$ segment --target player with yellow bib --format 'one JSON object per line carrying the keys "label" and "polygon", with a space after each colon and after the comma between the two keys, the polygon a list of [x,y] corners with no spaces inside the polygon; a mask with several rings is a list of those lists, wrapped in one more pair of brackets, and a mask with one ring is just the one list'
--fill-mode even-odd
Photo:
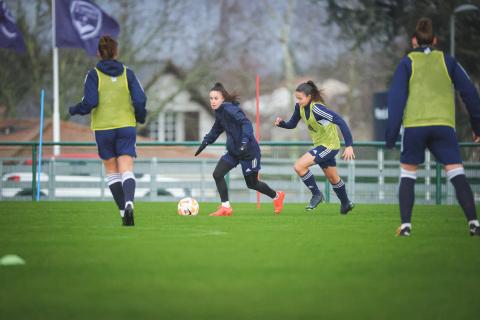
{"label": "player with yellow bib", "polygon": [[99,155],[103,161],[107,175],[106,179],[122,218],[123,226],[134,226],[134,218],[133,205],[136,183],[133,171],[133,159],[136,155],[135,145],[136,141],[136,122],[144,123],[146,115],[146,97],[143,89],[134,73],[120,62],[115,60],[118,55],[118,45],[116,41],[107,35],[100,38],[98,49],[98,55],[101,59],[95,68],[88,72],[84,86],[84,96],[81,102],[69,109],[70,115],[85,115],[91,113],[91,128],[94,132]]}
{"label": "player with yellow bib", "polygon": [[477,217],[473,193],[466,178],[455,130],[455,90],[459,91],[470,115],[474,141],[480,141],[480,99],[475,87],[464,70],[454,58],[434,48],[437,39],[434,35],[431,19],[421,18],[417,23],[415,34],[412,39],[413,50],[402,59],[394,74],[388,96],[388,121],[386,135],[386,147],[393,148],[403,124],[403,130],[400,160],[401,166],[399,197],[401,224],[397,231],[398,236],[411,236],[411,219],[415,196],[414,190],[417,166],[423,163],[426,148],[434,155],[437,161],[443,164],[448,179],[454,186],[458,200],[467,219],[470,234],[480,236],[480,225]]}
{"label": "player with yellow bib", "polygon": [[345,140],[345,149],[343,155],[344,160],[351,160],[355,158],[352,146],[353,142],[351,133],[349,128],[345,121],[337,114],[325,106],[324,100],[320,91],[316,86],[313,81],[308,81],[299,85],[296,90],[295,94],[297,101],[294,112],[290,120],[286,122],[279,117],[275,120],[275,125],[282,128],[291,129],[295,128],[301,118],[306,125],[314,147],[297,160],[294,166],[296,172],[312,193],[312,197],[306,209],[311,210],[315,208],[323,201],[324,197],[317,185],[313,174],[309,169],[310,166],[317,164],[321,167],[326,177],[332,185],[333,189],[341,202],[340,214],[346,214],[353,209],[354,205],[349,199],[346,190],[345,184],[339,176],[336,167],[336,162],[335,157],[339,151],[340,147],[340,142],[337,130],[338,125]]}

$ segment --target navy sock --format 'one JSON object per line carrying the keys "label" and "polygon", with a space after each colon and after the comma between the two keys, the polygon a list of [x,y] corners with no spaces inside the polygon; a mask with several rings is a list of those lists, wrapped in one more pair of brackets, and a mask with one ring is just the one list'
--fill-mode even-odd
{"label": "navy sock", "polygon": [[301,179],[305,185],[309,188],[313,195],[319,195],[320,193],[320,191],[316,183],[313,173],[309,170],[305,175],[301,177]]}
{"label": "navy sock", "polygon": [[345,185],[343,181],[344,180],[339,179],[341,180],[337,183],[332,185],[334,191],[341,202],[343,204],[347,204],[349,203],[349,199],[347,194]]}
{"label": "navy sock", "polygon": [[129,171],[122,173],[122,184],[125,201],[125,205],[129,202],[133,205],[135,191],[136,183],[135,177],[133,173]]}
{"label": "navy sock", "polygon": [[[451,182],[455,188],[457,199],[464,212],[467,221],[477,220],[477,217],[473,193],[464,173],[455,175],[451,178],[449,177]],[[447,172],[447,177],[449,174]]]}
{"label": "navy sock", "polygon": [[117,206],[119,210],[124,210],[125,204],[124,195],[122,185],[121,174],[119,173],[113,173],[106,176],[107,183],[114,199]]}
{"label": "navy sock", "polygon": [[399,202],[401,218],[401,223],[411,223],[411,219],[415,196],[414,192],[415,182],[417,180],[409,177],[401,177],[399,189]]}

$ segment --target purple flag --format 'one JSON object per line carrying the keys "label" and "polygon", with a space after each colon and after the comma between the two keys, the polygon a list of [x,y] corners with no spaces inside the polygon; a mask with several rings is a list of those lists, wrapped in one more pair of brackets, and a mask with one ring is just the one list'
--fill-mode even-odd
{"label": "purple flag", "polygon": [[119,26],[117,22],[103,11],[100,7],[88,0],[55,0],[56,34],[56,47],[77,47],[84,48],[87,53],[91,56],[95,56],[97,51],[99,38],[103,35],[109,35],[117,39],[119,32]]}
{"label": "purple flag", "polygon": [[16,50],[18,53],[22,53],[26,51],[26,47],[24,42],[23,37],[15,22],[13,15],[7,7],[5,1],[0,1],[0,48],[8,48]]}

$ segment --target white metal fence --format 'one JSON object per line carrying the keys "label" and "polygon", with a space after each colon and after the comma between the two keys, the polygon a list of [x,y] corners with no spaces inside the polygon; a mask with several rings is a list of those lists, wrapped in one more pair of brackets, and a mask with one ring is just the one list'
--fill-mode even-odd
{"label": "white metal fence", "polygon": [[[136,199],[143,201],[174,201],[186,196],[192,196],[201,201],[219,201],[212,173],[219,158],[194,158],[188,153],[184,158],[140,157],[135,162],[135,172],[137,179]],[[337,157],[337,164],[340,175],[346,183],[350,198],[357,203],[396,203],[399,175],[398,151],[386,151],[377,143],[366,143],[356,146],[357,160],[346,162]],[[41,188],[41,199],[53,201],[58,200],[110,200],[111,196],[105,181],[105,174],[101,161],[97,159],[66,159],[44,158],[42,163]],[[308,190],[294,172],[293,165],[297,157],[308,150],[308,143],[272,143],[262,146],[262,163],[261,178],[274,189],[287,191],[286,202],[307,202],[310,196]],[[34,176],[33,157],[0,157],[0,200],[31,200],[34,189]],[[419,168],[416,189],[416,203],[433,204],[437,203],[448,204],[456,203],[454,189],[445,178],[445,174],[427,152],[425,164]],[[256,201],[256,192],[246,188],[241,169],[237,166],[227,177],[231,201],[239,202]],[[480,201],[480,161],[466,161],[464,165],[474,193],[476,201]],[[312,170],[320,187],[329,202],[339,202],[319,166],[313,166]],[[221,155],[224,147],[220,145],[208,148],[210,153]],[[187,143],[192,149],[192,155],[197,143]],[[262,197],[262,201],[269,201],[268,197]],[[157,145],[149,143],[146,148]]]}

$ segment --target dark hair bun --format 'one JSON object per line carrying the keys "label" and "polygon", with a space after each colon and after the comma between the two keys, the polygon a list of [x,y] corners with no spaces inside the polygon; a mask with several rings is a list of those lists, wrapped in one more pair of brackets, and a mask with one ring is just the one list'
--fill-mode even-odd
{"label": "dark hair bun", "polygon": [[317,86],[315,84],[312,80],[308,80],[306,83],[312,87],[313,89],[317,89]]}
{"label": "dark hair bun", "polygon": [[432,23],[430,19],[426,18],[423,18],[418,21],[417,28],[416,28],[418,32],[432,32]]}
{"label": "dark hair bun", "polygon": [[312,80],[307,80],[309,81],[300,84],[296,89],[297,92],[303,92],[306,96],[311,95],[312,99],[312,101],[319,101],[323,102],[324,100],[323,94],[321,90],[320,91]]}

